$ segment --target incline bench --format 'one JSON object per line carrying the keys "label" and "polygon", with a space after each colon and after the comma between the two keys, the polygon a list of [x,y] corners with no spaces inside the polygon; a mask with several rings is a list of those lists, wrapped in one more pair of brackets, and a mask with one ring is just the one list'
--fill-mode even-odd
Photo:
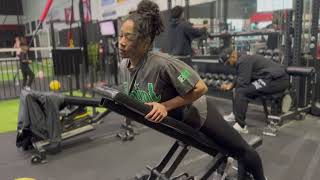
{"label": "incline bench", "polygon": [[[154,123],[147,120],[143,117],[151,110],[151,107],[144,104],[133,99],[127,95],[116,90],[106,87],[99,87],[94,91],[104,97],[101,101],[100,105],[129,118],[169,136],[177,140],[159,164],[154,168],[148,167],[150,174],[142,177],[135,177],[140,180],[145,179],[153,180],[158,179],[166,180],[181,179],[194,179],[194,177],[190,176],[186,173],[173,177],[172,176],[179,165],[189,150],[189,146],[194,147],[214,157],[213,165],[202,175],[200,179],[204,180],[209,178],[213,173],[226,164],[228,157],[226,150],[220,147],[214,142],[203,134],[184,123],[175,119],[168,117],[160,123]],[[244,139],[252,146],[255,148],[262,144],[262,140],[259,136],[251,135],[244,135]],[[248,177],[247,173],[242,175],[238,175],[239,179]],[[174,157],[175,158],[171,166],[166,168],[169,162]],[[176,156],[173,156],[177,151],[180,146],[182,148]],[[164,168],[167,171],[163,172]]]}

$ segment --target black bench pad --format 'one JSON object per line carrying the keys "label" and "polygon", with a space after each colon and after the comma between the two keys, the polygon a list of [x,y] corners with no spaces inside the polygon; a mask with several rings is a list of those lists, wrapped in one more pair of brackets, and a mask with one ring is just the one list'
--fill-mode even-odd
{"label": "black bench pad", "polygon": [[[94,90],[97,93],[104,96],[105,98],[101,100],[101,104],[109,109],[134,120],[149,127],[167,135],[173,138],[183,142],[209,154],[214,155],[218,152],[225,154],[227,154],[226,150],[219,146],[213,141],[202,133],[182,122],[177,120],[170,117],[165,118],[161,123],[154,123],[145,119],[144,117],[152,108],[138,101],[133,99],[127,95],[114,89],[106,87],[99,87]],[[251,145],[255,148],[262,144],[262,140],[259,136],[253,135],[244,135],[244,139]]]}
{"label": "black bench pad", "polygon": [[294,76],[310,76],[315,73],[315,68],[313,67],[302,67],[294,66],[290,66],[286,68],[286,71],[289,75]]}

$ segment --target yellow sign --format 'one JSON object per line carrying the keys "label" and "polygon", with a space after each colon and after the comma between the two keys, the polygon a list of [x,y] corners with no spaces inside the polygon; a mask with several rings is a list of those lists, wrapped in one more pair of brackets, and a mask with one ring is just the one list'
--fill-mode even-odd
{"label": "yellow sign", "polygon": [[25,178],[17,178],[14,180],[35,180],[37,179],[29,178],[23,177]]}

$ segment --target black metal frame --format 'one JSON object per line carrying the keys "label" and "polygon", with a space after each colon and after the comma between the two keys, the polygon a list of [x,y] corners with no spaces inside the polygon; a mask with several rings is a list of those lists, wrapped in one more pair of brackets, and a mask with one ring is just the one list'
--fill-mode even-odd
{"label": "black metal frame", "polygon": [[[302,36],[303,30],[302,32],[303,12],[303,4],[304,4],[303,0],[296,0],[295,14],[294,29],[294,36],[293,53],[293,57],[291,65],[297,66],[301,66],[302,64],[302,57],[301,44]],[[297,92],[296,102],[298,105],[298,107],[303,107],[303,102],[304,100],[302,95],[303,89],[306,86],[302,86],[303,83],[301,78],[297,77],[299,78],[295,78],[293,82],[295,88]]]}
{"label": "black metal frame", "polygon": [[[147,167],[148,170],[150,170],[150,175],[147,175],[148,179],[149,180],[155,180],[159,178],[161,180],[175,180],[179,178],[191,179],[195,178],[187,173],[183,173],[173,177],[172,176],[177,168],[189,151],[190,147],[183,143],[179,141],[176,141],[172,146],[168,152],[157,166],[153,168],[148,166]],[[217,153],[214,157],[214,158],[211,162],[208,169],[203,173],[200,179],[201,180],[206,180],[215,172],[216,172],[220,167],[223,172],[223,167],[225,167],[227,162],[228,156],[225,155],[221,153]],[[173,157],[175,157],[172,164],[169,167],[168,165],[170,161]],[[181,147],[180,151],[178,151],[180,146]],[[174,155],[177,153],[176,157]],[[166,171],[163,170],[166,169]]]}
{"label": "black metal frame", "polygon": [[189,0],[185,0],[185,17],[189,22],[190,16],[190,5]]}
{"label": "black metal frame", "polygon": [[210,4],[210,33],[213,33],[214,31],[214,26],[215,12],[214,10],[216,6],[216,1],[212,1]]}
{"label": "black metal frame", "polygon": [[[269,114],[269,113],[265,105],[267,104],[264,104],[264,110],[268,120],[272,121],[273,122],[278,126],[280,126],[284,124],[284,122],[292,118],[303,119],[303,115],[300,113],[306,113],[310,111],[311,109],[311,103],[307,103],[309,104],[305,107],[299,108],[298,104],[294,104],[295,106],[292,110],[284,114],[278,115],[280,116]],[[311,83],[311,86],[312,96],[311,100],[313,100],[315,95],[314,90],[315,92],[316,78],[315,73],[316,73],[315,69],[312,67],[287,67],[292,69],[296,69],[296,72],[290,72],[290,69],[288,72],[292,81],[294,79],[294,77],[298,77],[304,80],[304,81],[308,81],[308,79]],[[293,94],[294,95],[298,98],[298,93],[297,89],[293,89],[291,93],[290,91],[289,94]],[[285,91],[284,94],[285,96]]]}
{"label": "black metal frame", "polygon": [[290,10],[289,9],[286,13],[285,26],[285,43],[284,56],[284,60],[283,64],[287,66],[290,65],[291,65],[291,58],[292,50],[291,52],[292,46],[292,35],[291,37],[292,24],[293,12]]}
{"label": "black metal frame", "polygon": [[86,35],[86,24],[84,14],[84,10],[83,1],[81,0],[79,2],[79,11],[81,26],[81,42],[83,49],[84,62],[85,68],[85,72],[88,72],[89,63],[88,52],[87,33]]}

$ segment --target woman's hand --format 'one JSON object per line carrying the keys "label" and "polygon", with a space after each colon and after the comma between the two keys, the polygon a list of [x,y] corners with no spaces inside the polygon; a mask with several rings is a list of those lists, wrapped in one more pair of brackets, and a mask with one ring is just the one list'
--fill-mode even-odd
{"label": "woman's hand", "polygon": [[144,104],[152,106],[152,110],[145,116],[145,118],[156,123],[160,123],[168,114],[167,110],[165,106],[159,103],[153,102],[149,103],[146,103]]}

